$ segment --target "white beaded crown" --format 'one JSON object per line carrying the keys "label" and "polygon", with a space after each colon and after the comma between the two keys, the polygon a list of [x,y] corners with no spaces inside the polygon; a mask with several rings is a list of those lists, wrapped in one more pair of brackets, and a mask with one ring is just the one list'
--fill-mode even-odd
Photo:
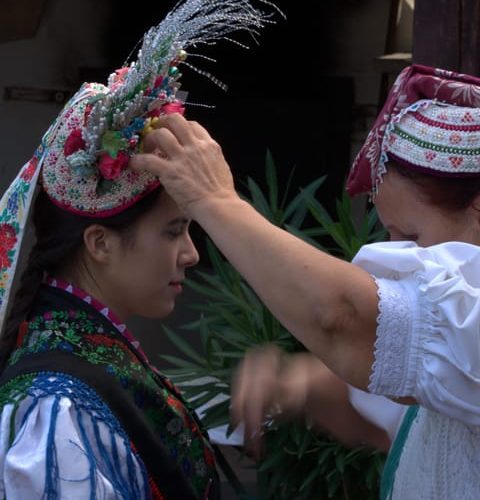
{"label": "white beaded crown", "polygon": [[179,97],[179,66],[183,64],[208,77],[218,85],[223,86],[216,78],[186,62],[187,48],[205,44],[212,44],[221,39],[232,41],[226,35],[235,31],[245,31],[254,38],[266,23],[272,23],[273,11],[280,12],[271,2],[259,0],[272,11],[266,13],[254,8],[248,0],[187,0],[178,3],[162,22],[146,33],[136,61],[112,74],[107,84],[85,83],[68,103],[45,135],[36,157],[41,158],[42,168],[40,182],[54,203],[71,212],[94,217],[107,217],[126,209],[159,185],[158,179],[150,174],[134,172],[128,168],[129,156],[141,150],[143,136],[149,132],[160,114],[184,111],[184,104]]}

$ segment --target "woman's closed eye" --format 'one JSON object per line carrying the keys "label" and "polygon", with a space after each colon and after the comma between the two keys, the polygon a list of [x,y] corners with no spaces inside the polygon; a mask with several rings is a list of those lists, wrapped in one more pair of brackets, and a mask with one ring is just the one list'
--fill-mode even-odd
{"label": "woman's closed eye", "polygon": [[166,229],[165,227],[164,233],[168,238],[174,239],[178,238],[188,232],[189,222],[191,222],[187,219],[175,219],[167,224]]}

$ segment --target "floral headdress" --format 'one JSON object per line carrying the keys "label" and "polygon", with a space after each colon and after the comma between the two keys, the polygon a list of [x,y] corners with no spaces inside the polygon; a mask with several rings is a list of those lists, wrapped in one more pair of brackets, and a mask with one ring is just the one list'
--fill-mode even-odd
{"label": "floral headdress", "polygon": [[129,156],[141,151],[143,137],[152,129],[159,115],[175,112],[183,113],[185,104],[180,87],[180,68],[182,64],[208,77],[220,86],[224,85],[208,73],[191,65],[187,58],[199,55],[186,52],[190,48],[223,40],[233,41],[226,36],[233,32],[243,31],[255,38],[259,31],[268,23],[273,23],[274,13],[281,13],[275,5],[265,0],[257,0],[270,11],[264,12],[253,7],[249,0],[185,0],[179,2],[160,24],[151,28],[145,35],[136,60],[129,65],[118,70],[109,77],[107,85],[86,82],[70,100],[45,135],[33,158],[23,167],[0,201],[0,329],[4,322],[9,295],[32,200],[38,181],[54,203],[66,210],[82,215],[99,218],[111,216],[124,210],[159,186],[159,179],[150,174],[134,172],[128,168]]}
{"label": "floral headdress", "polygon": [[420,65],[413,65],[404,69],[397,78],[379,115],[354,161],[347,180],[347,190],[351,196],[362,193],[375,194],[386,170],[386,163],[390,160],[394,160],[411,168],[422,170],[432,175],[453,176],[480,176],[480,79],[472,76]]}

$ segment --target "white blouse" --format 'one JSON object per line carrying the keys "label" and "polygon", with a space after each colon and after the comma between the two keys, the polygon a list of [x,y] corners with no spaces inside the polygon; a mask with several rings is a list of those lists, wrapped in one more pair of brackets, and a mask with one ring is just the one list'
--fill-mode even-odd
{"label": "white blouse", "polygon": [[148,477],[144,465],[132,452],[129,441],[100,418],[77,407],[69,397],[53,395],[35,399],[29,396],[21,399],[17,408],[11,403],[4,406],[0,416],[0,498],[19,500],[43,498],[45,491],[55,492],[55,498],[69,500],[81,500],[92,498],[106,500],[136,498],[141,499],[149,497]]}
{"label": "white blouse", "polygon": [[368,245],[360,250],[353,262],[367,271],[374,277],[378,287],[379,311],[375,357],[369,387],[371,393],[389,397],[411,396],[416,399],[421,408],[412,426],[397,469],[392,499],[420,500],[480,499],[480,252],[480,248],[466,243],[453,242],[422,248],[411,242],[388,242]]}

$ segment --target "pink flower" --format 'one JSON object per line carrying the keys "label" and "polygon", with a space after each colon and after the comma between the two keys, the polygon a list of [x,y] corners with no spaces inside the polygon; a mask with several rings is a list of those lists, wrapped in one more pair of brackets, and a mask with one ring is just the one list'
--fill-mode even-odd
{"label": "pink flower", "polygon": [[64,147],[64,154],[66,158],[79,150],[84,149],[86,144],[82,136],[81,130],[77,128],[72,131],[65,142]]}
{"label": "pink flower", "polygon": [[113,180],[118,178],[123,170],[126,168],[129,160],[129,155],[124,151],[119,151],[119,152],[116,158],[111,157],[108,153],[104,153],[101,157],[98,167],[102,177],[109,180]]}
{"label": "pink flower", "polygon": [[147,116],[151,118],[158,117],[162,114],[161,108],[159,106],[158,108],[154,108],[153,110],[149,112]]}
{"label": "pink flower", "polygon": [[129,70],[129,67],[122,67],[124,68],[117,69],[113,78],[112,87],[111,85],[112,90],[113,90],[119,86],[124,80]]}
{"label": "pink flower", "polygon": [[166,114],[179,113],[183,116],[185,112],[185,108],[184,105],[180,102],[178,101],[170,103],[167,103],[162,106],[160,110],[162,114]]}

